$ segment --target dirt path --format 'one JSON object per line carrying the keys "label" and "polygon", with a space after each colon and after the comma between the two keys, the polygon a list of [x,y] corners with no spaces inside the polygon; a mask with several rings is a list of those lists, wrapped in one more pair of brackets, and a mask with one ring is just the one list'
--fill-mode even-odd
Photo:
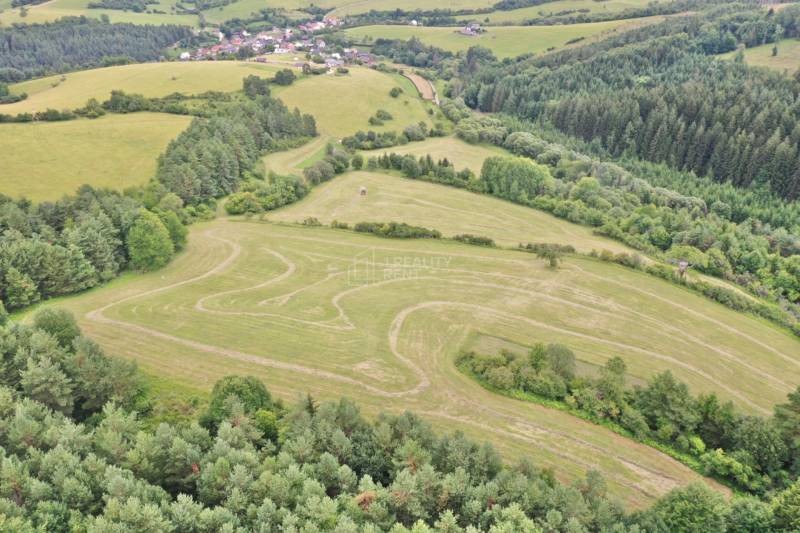
{"label": "dirt path", "polygon": [[439,100],[437,92],[435,88],[431,82],[418,74],[411,72],[403,71],[402,75],[411,81],[414,85],[423,99],[434,102],[437,105],[439,105]]}

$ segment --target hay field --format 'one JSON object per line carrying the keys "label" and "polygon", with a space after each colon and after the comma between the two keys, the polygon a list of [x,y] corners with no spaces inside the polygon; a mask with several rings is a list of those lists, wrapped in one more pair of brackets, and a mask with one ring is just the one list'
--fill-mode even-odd
{"label": "hay field", "polygon": [[[89,293],[55,302],[77,312],[82,328],[112,354],[136,359],[143,371],[198,390],[208,390],[217,378],[234,372],[258,376],[280,397],[291,399],[308,391],[318,399],[351,396],[369,413],[413,409],[441,429],[461,429],[471,436],[489,440],[510,457],[529,455],[541,466],[553,467],[562,480],[573,480],[593,468],[606,474],[611,491],[632,506],[643,506],[671,488],[699,478],[696,474],[657,451],[566,414],[488,392],[455,368],[452,361],[462,347],[474,345],[476,336],[493,336],[526,347],[537,341],[566,342],[586,364],[598,364],[615,354],[627,359],[632,376],[647,376],[658,369],[671,368],[698,389],[715,390],[744,404],[769,404],[788,388],[780,380],[796,380],[798,370],[784,358],[795,360],[799,343],[753,319],[735,313],[651,277],[592,260],[572,257],[562,268],[553,271],[529,254],[432,241],[393,241],[323,228],[309,228],[220,220],[193,226],[187,251],[165,269],[148,275],[128,276]],[[756,377],[751,367],[755,365],[770,378]]]}
{"label": "hay field", "polygon": [[[359,130],[398,131],[409,125],[424,121],[431,123],[427,110],[432,105],[419,98],[411,82],[399,76],[394,76],[366,68],[352,67],[347,75],[326,74],[306,77],[285,88],[274,91],[275,95],[291,108],[297,107],[305,113],[311,113],[316,119],[321,134],[340,137],[352,134]],[[384,109],[393,115],[394,119],[385,122],[383,126],[374,127],[369,125],[368,120],[379,109]],[[403,86],[403,82],[408,83],[403,92],[398,98],[392,98],[388,92],[395,86]]]}
{"label": "hay field", "polygon": [[63,122],[8,124],[0,124],[0,192],[15,198],[24,197],[37,201],[59,199],[63,194],[73,193],[81,185],[87,183],[97,187],[105,187],[121,190],[130,186],[146,183],[155,171],[157,157],[176,136],[189,124],[191,117],[149,113],[137,113],[128,115],[109,115],[93,120],[84,119]]}
{"label": "hay field", "polygon": [[250,62],[210,61],[206,62],[179,62],[145,63],[92,69],[21,82],[10,86],[13,93],[28,93],[28,98],[20,102],[4,105],[0,109],[3,113],[12,114],[44,110],[48,108],[60,109],[73,109],[83,106],[89,98],[95,97],[101,102],[109,97],[112,90],[118,89],[151,97],[165,96],[172,93],[198,94],[207,91],[233,91],[241,89],[243,78],[249,75],[271,77],[281,67]]}
{"label": "hay field", "polygon": [[[346,33],[366,43],[371,42],[378,38],[401,39],[406,40],[412,37],[417,37],[426,44],[434,46],[453,52],[463,51],[473,46],[479,45],[491,49],[497,57],[501,58],[518,56],[522,54],[543,52],[551,48],[561,48],[568,46],[567,42],[580,37],[590,38],[633,23],[629,21],[609,21],[605,22],[551,26],[513,26],[491,27],[484,33],[478,36],[466,36],[458,33],[458,28],[448,27],[421,27],[382,25],[365,26],[348,29]],[[638,19],[639,23],[644,20]]]}
{"label": "hay field", "polygon": [[174,24],[192,26],[198,26],[198,17],[194,15],[183,15],[175,14],[170,10],[175,4],[175,0],[161,0],[158,4],[150,4],[147,8],[161,11],[165,13],[137,13],[130,11],[103,9],[89,9],[88,5],[92,0],[52,0],[33,6],[28,6],[27,15],[23,17],[20,8],[11,8],[10,0],[0,1],[0,7],[3,11],[0,15],[0,24],[8,26],[14,23],[27,24],[51,22],[62,17],[73,16],[84,16],[90,18],[99,18],[103,15],[107,15],[112,23],[118,23],[127,22],[137,24]]}

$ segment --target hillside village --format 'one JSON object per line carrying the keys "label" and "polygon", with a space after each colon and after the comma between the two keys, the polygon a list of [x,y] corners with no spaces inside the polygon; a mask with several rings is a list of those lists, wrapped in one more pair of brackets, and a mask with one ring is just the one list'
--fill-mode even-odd
{"label": "hillside village", "polygon": [[[231,56],[246,57],[257,62],[269,62],[268,56],[272,54],[288,54],[297,53],[322,60],[329,70],[348,64],[363,64],[370,65],[375,63],[373,55],[365,51],[360,51],[355,48],[345,48],[340,51],[333,51],[322,37],[315,37],[315,33],[335,28],[342,24],[338,18],[327,18],[322,21],[314,21],[301,24],[295,27],[280,28],[274,27],[270,30],[252,34],[245,30],[233,33],[228,39],[223,33],[218,32],[219,43],[210,46],[198,48],[194,53],[186,52],[181,54],[180,59],[185,61],[192,60],[212,60],[226,58]],[[300,68],[306,63],[298,58],[298,63],[293,66]]]}

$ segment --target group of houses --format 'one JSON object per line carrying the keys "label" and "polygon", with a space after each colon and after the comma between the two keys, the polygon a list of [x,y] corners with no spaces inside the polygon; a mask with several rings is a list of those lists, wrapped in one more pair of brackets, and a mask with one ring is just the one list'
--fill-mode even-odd
{"label": "group of houses", "polygon": [[[180,55],[182,60],[198,60],[215,59],[219,56],[236,55],[243,49],[248,50],[248,54],[257,56],[275,53],[293,53],[298,52],[315,56],[343,61],[343,57],[333,58],[326,51],[327,44],[324,39],[313,36],[317,32],[339,26],[342,22],[334,16],[323,20],[304,23],[292,28],[280,28],[274,27],[270,30],[252,34],[244,30],[234,33],[229,39],[222,33],[218,34],[219,43],[197,49],[194,53],[186,52]],[[367,62],[367,57],[358,55],[355,51],[356,56],[362,62]]]}

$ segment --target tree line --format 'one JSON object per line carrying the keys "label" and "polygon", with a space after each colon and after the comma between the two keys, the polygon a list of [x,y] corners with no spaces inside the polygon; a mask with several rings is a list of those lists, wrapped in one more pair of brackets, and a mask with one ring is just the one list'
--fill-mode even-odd
{"label": "tree line", "polygon": [[283,103],[269,96],[269,89],[263,79],[253,76],[244,79],[246,97],[221,104],[211,117],[195,117],[187,129],[169,144],[164,154],[159,157],[155,179],[169,191],[174,193],[189,205],[201,204],[237,191],[241,181],[252,178],[257,164],[265,153],[284,149],[301,139],[317,135],[315,121],[313,116],[300,114],[299,110],[289,111]]}
{"label": "tree line", "polygon": [[114,24],[84,17],[64,17],[54,22],[41,24],[14,25],[0,28],[0,82],[16,82],[27,79],[75,70],[105,66],[109,57],[125,57],[137,62],[155,61],[162,57],[166,48],[184,39],[190,38],[192,34],[188,27],[172,25],[137,25],[126,23]]}
{"label": "tree line", "polygon": [[800,388],[789,395],[787,403],[776,406],[774,416],[770,418],[742,414],[729,402],[723,402],[713,393],[693,397],[687,385],[667,371],[656,375],[644,386],[629,387],[626,381],[626,364],[620,357],[609,358],[596,377],[581,375],[576,372],[575,355],[568,347],[557,344],[537,344],[526,354],[504,351],[496,355],[483,355],[468,351],[459,357],[457,366],[493,388],[525,398],[555,401],[597,423],[612,423],[637,439],[657,443],[678,451],[677,457],[704,474],[716,477],[741,490],[760,496],[789,485],[800,474],[800,442],[797,438],[800,419]]}
{"label": "tree line", "polygon": [[124,269],[148,270],[162,266],[185,244],[186,234],[184,223],[190,220],[191,214],[185,211],[179,198],[157,191],[146,192],[148,199],[106,190],[97,190],[85,184],[74,196],[66,196],[55,202],[32,203],[24,199],[16,201],[4,196],[0,197],[0,299],[8,309],[22,308],[48,298],[82,291],[113,279]]}
{"label": "tree line", "polygon": [[[412,412],[366,419],[351,400],[319,403],[310,396],[287,405],[277,399],[254,377],[227,376],[218,381],[200,411],[171,423],[150,421],[158,404],[149,395],[133,365],[106,356],[96,344],[82,335],[69,313],[47,310],[35,315],[31,325],[16,324],[0,314],[0,400],[0,528],[22,533],[44,530],[190,532],[242,531],[433,532],[443,533],[480,532],[687,532],[792,531],[800,527],[800,485],[794,484],[764,500],[740,495],[729,501],[702,483],[675,489],[646,510],[629,513],[609,493],[602,476],[594,471],[568,485],[525,458],[505,464],[491,445],[469,439],[460,433],[437,434],[428,423]],[[553,357],[551,347],[545,357],[547,368],[569,371],[563,357]]]}
{"label": "tree line", "polygon": [[[0,299],[8,309],[18,309],[52,297],[79,292],[111,280],[126,268],[145,271],[162,267],[186,244],[186,225],[194,220],[212,216],[215,199],[236,191],[244,181],[248,190],[267,206],[292,201],[305,193],[305,187],[296,180],[273,178],[266,184],[257,164],[266,152],[285,148],[316,133],[314,117],[290,111],[279,101],[271,98],[265,81],[252,76],[244,81],[247,94],[217,100],[209,116],[195,118],[187,129],[173,141],[159,158],[156,174],[147,186],[129,189],[123,193],[82,186],[77,193],[54,202],[35,203],[0,196]],[[130,99],[122,92],[109,100],[129,110]]]}

